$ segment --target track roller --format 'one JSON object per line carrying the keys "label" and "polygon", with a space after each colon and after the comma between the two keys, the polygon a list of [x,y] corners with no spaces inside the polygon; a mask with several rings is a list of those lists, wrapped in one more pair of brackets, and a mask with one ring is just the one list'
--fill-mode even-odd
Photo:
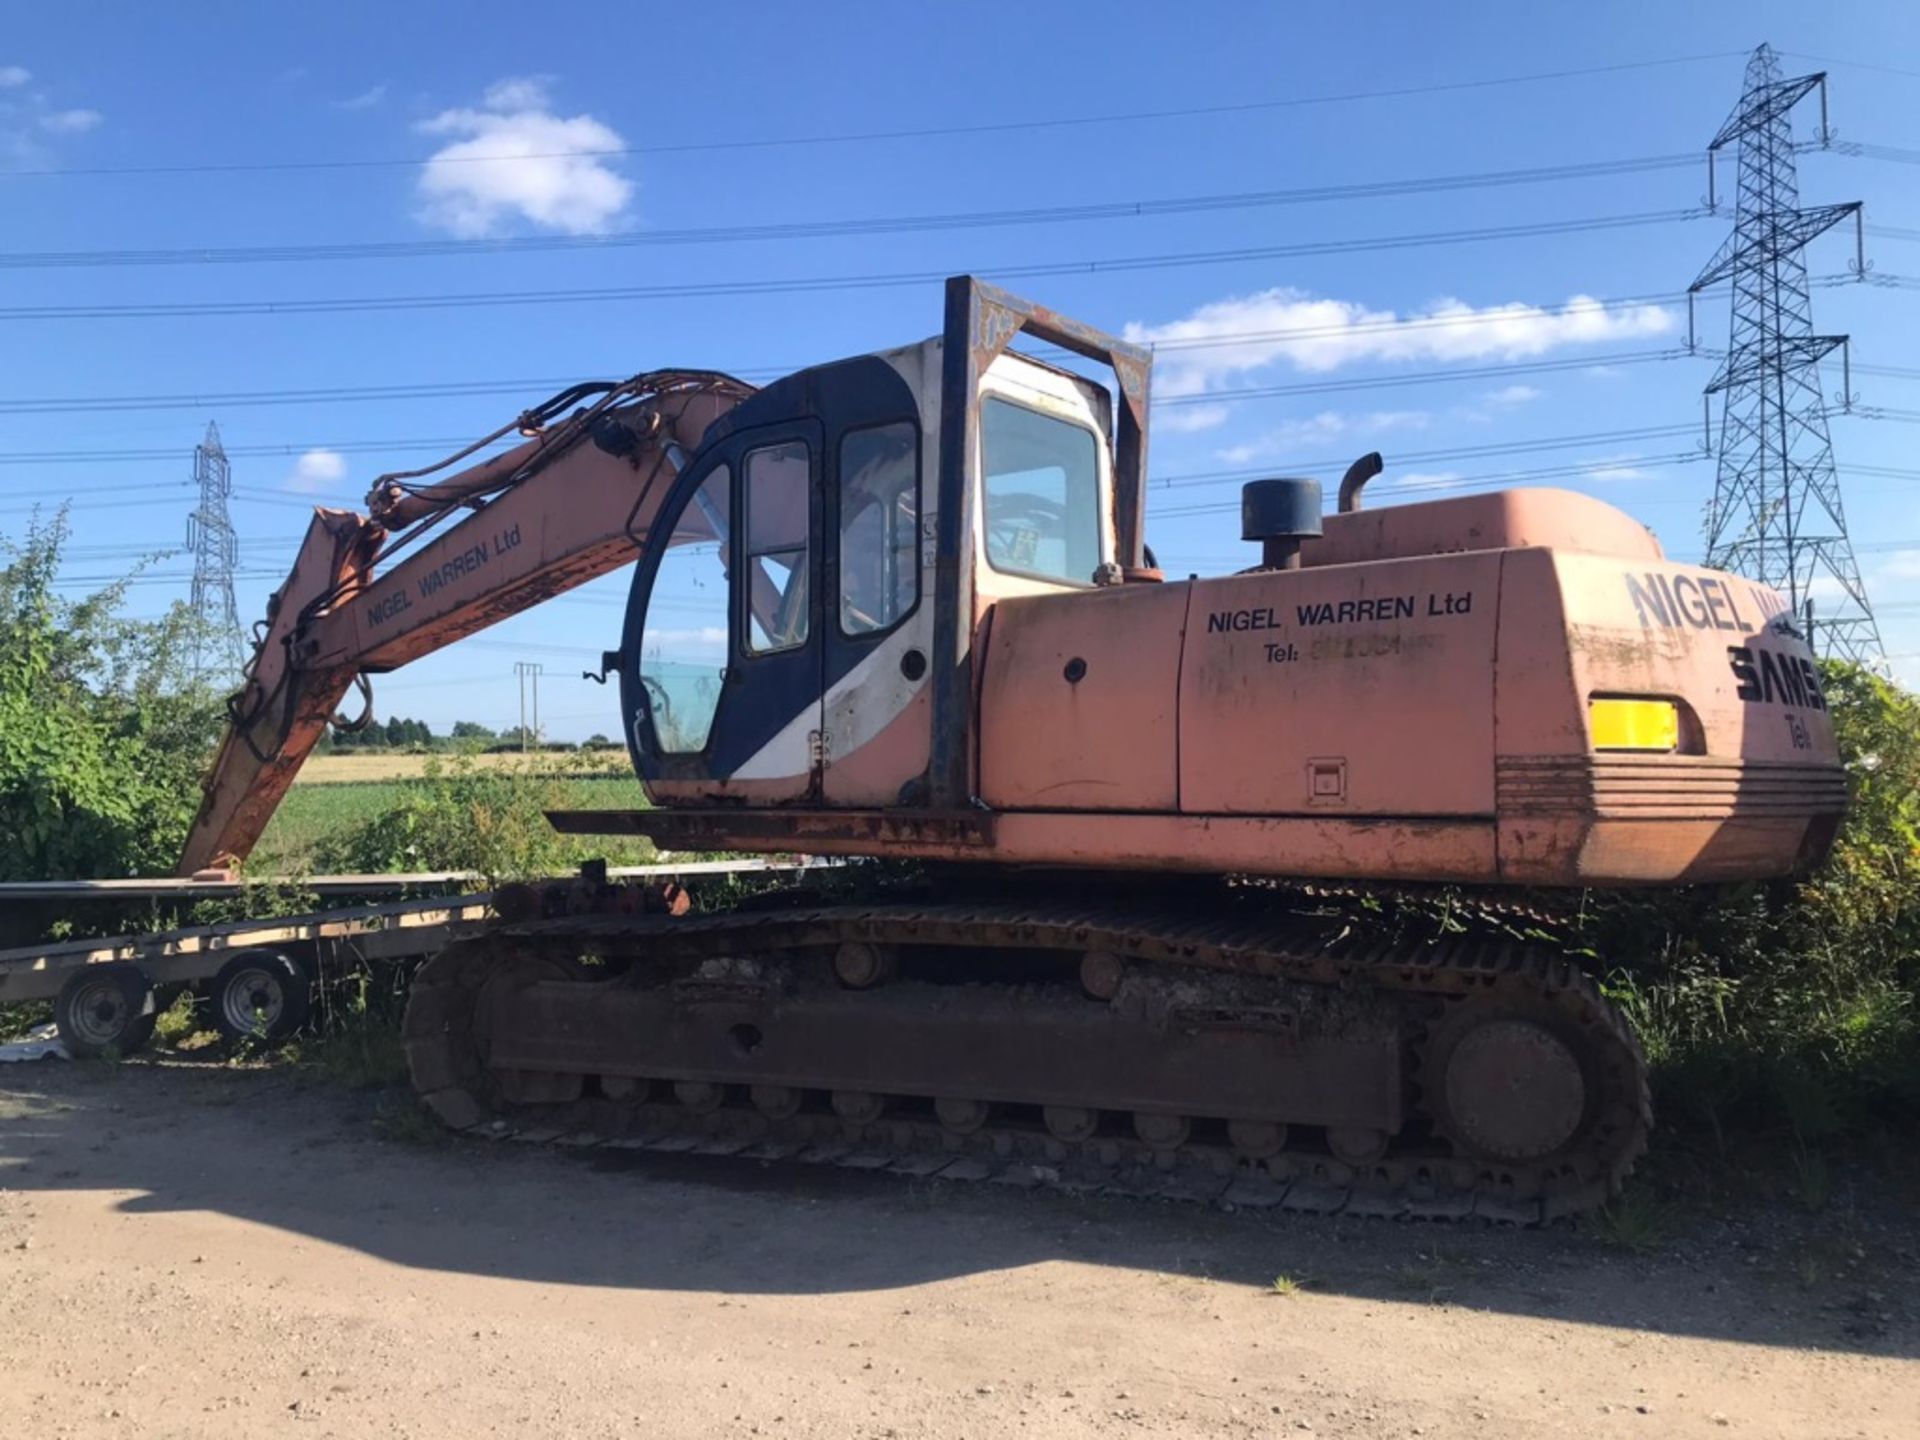
{"label": "track roller", "polygon": [[1328,1146],[1336,1158],[1349,1165],[1363,1167],[1379,1161],[1387,1152],[1390,1137],[1383,1131],[1375,1128],[1351,1126],[1334,1126],[1327,1129]]}
{"label": "track roller", "polygon": [[1227,1131],[1230,1144],[1239,1155],[1253,1159],[1266,1159],[1278,1154],[1284,1149],[1288,1136],[1288,1127],[1282,1123],[1242,1120],[1228,1121]]}
{"label": "track roller", "polygon": [[1136,1112],[1133,1117],[1134,1130],[1140,1140],[1157,1151],[1174,1151],[1187,1142],[1191,1127],[1188,1117],[1155,1112]]}
{"label": "track roller", "polygon": [[1079,1143],[1090,1139],[1098,1129],[1099,1111],[1082,1107],[1049,1105],[1043,1108],[1043,1120],[1050,1134],[1056,1139],[1069,1143]]}
{"label": "track roller", "polygon": [[847,1121],[864,1124],[878,1120],[885,1110],[885,1096],[871,1092],[838,1090],[831,1093],[830,1099],[831,1107],[836,1115]]}
{"label": "track roller", "polygon": [[970,1135],[984,1127],[990,1113],[990,1106],[984,1101],[952,1097],[940,1097],[934,1101],[935,1113],[944,1128],[956,1135]]}
{"label": "track roller", "polygon": [[706,1114],[718,1110],[725,1100],[725,1089],[721,1085],[703,1081],[678,1081],[673,1084],[673,1093],[682,1106],[697,1114]]}
{"label": "track roller", "polygon": [[750,1087],[749,1096],[756,1110],[771,1119],[788,1119],[800,1110],[804,1094],[799,1088],[783,1085],[757,1084]]}

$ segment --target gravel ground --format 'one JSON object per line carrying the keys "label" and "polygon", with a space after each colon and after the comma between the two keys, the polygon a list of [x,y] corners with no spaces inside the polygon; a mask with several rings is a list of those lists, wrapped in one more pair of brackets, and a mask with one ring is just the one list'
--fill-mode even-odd
{"label": "gravel ground", "polygon": [[1645,1256],[1571,1229],[1531,1232],[1243,1214],[719,1160],[381,1140],[370,1124],[376,1098],[299,1085],[286,1071],[44,1062],[0,1072],[0,1434],[11,1436],[780,1437],[1253,1436],[1904,1437],[1920,1435],[1920,1221],[1911,1205],[1857,1203],[1842,1186],[1820,1215],[1759,1204],[1733,1218],[1690,1217]]}

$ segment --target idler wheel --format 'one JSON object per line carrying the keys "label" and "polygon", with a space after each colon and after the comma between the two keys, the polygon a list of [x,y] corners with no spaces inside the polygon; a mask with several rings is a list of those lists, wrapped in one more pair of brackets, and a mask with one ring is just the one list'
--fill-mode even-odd
{"label": "idler wheel", "polygon": [[1538,1160],[1553,1154],[1577,1134],[1587,1109],[1588,1089],[1585,1075],[1574,1049],[1550,1028],[1531,1019],[1510,1016],[1483,1020],[1462,1032],[1439,1058],[1441,1091],[1450,1132],[1483,1157],[1514,1161]]}

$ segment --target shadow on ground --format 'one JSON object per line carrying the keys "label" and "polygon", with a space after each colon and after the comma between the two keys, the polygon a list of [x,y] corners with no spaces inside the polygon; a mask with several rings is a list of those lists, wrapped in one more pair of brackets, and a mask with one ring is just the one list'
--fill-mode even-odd
{"label": "shadow on ground", "polygon": [[206,1210],[280,1228],[414,1267],[553,1283],[747,1294],[804,1294],[897,1288],[1052,1261],[1122,1267],[1270,1290],[1280,1276],[1316,1289],[1393,1303],[1449,1305],[1571,1322],[1747,1342],[1899,1355],[1920,1353],[1911,1295],[1920,1269],[1920,1220],[1908,1206],[1872,1218],[1841,1200],[1818,1216],[1757,1204],[1734,1220],[1690,1216],[1641,1256],[1569,1227],[1532,1231],[1249,1213],[952,1183],[715,1157],[556,1150],[474,1141],[405,1145],[374,1136],[374,1098],[305,1085],[285,1072],[132,1064],[114,1068],[47,1061],[0,1071],[0,1185],[20,1191],[127,1191],[117,1205],[133,1215]]}

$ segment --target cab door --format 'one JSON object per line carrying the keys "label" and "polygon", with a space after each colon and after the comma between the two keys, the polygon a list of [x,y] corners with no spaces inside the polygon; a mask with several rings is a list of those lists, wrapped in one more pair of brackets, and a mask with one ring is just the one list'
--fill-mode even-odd
{"label": "cab door", "polygon": [[734,797],[759,803],[816,801],[821,779],[820,715],[823,686],[822,428],[815,419],[797,419],[737,431],[700,453],[681,476],[649,538],[630,601],[621,670],[623,699],[636,766],[653,797],[668,802]]}
{"label": "cab door", "polygon": [[923,789],[931,735],[928,677],[932,630],[931,605],[923,603],[924,571],[931,559],[930,517],[922,500],[922,432],[911,409],[897,404],[891,416],[876,407],[833,430],[827,468],[825,550],[825,688],[821,729],[824,758],[822,801],[829,806],[882,807],[914,803]]}

